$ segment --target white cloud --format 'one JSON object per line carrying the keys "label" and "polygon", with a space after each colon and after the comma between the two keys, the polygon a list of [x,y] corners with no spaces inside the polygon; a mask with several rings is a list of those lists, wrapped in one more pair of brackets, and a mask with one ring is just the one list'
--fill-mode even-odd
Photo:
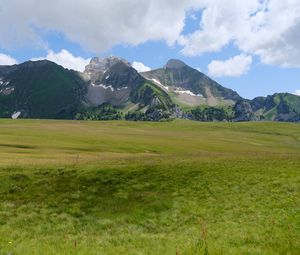
{"label": "white cloud", "polygon": [[136,62],[136,61],[132,63],[132,67],[138,71],[139,72],[146,72],[151,70],[151,68],[147,66],[146,67],[143,63],[139,62]]}
{"label": "white cloud", "polygon": [[24,42],[37,42],[42,45],[40,35],[48,31],[56,31],[60,32],[69,39],[75,42],[79,43],[87,49],[98,53],[120,43],[135,45],[151,40],[163,40],[171,45],[176,41],[184,27],[186,11],[193,7],[195,0],[182,0],[178,1],[170,0],[115,0],[111,1],[99,0],[53,0],[49,1],[31,0],[0,0],[0,45],[5,46],[18,45]]}
{"label": "white cloud", "polygon": [[13,58],[10,56],[3,54],[0,53],[0,65],[12,65],[17,64],[17,60]]}
{"label": "white cloud", "polygon": [[181,36],[178,41],[183,47],[182,53],[191,56],[199,55],[206,52],[210,52],[219,51],[231,41],[235,39],[236,35],[240,33],[240,31],[243,27],[247,29],[249,16],[260,6],[258,0],[246,1],[226,0],[226,4],[224,4],[224,0],[216,0],[210,1],[204,1],[204,6],[201,21],[199,25],[200,26],[198,30],[185,36]]}
{"label": "white cloud", "polygon": [[[43,34],[50,31],[58,32],[70,40],[80,44],[87,50],[99,53],[104,51],[117,44],[136,45],[149,41],[164,41],[169,45],[177,43],[181,45],[183,55],[196,56],[208,52],[220,51],[227,45],[233,43],[243,54],[259,56],[262,62],[266,64],[288,67],[300,67],[300,0],[294,0],[226,0],[226,4],[221,0],[117,0],[110,1],[98,0],[53,0],[49,1],[31,0],[0,0],[0,47],[10,48],[14,46],[18,47],[26,43],[47,47],[47,42],[43,42]],[[199,19],[199,29],[189,34],[183,34],[185,22],[188,16]]]}
{"label": "white cloud", "polygon": [[89,64],[90,60],[91,59],[84,59],[80,57],[76,57],[74,56],[66,50],[63,49],[61,52],[57,53],[54,53],[51,49],[48,53],[47,56],[43,57],[36,58],[32,59],[33,61],[45,59],[56,63],[66,68],[71,69],[78,71],[84,71],[85,67]]}
{"label": "white cloud", "polygon": [[244,51],[259,55],[263,63],[285,67],[300,67],[300,46],[299,42],[300,30],[300,2],[297,0],[288,0],[284,1],[276,0],[270,0],[264,4],[264,6],[255,16],[251,17],[250,27],[242,37],[238,38],[237,45]]}
{"label": "white cloud", "polygon": [[215,0],[204,3],[202,18],[199,29],[193,33],[180,37],[178,41],[183,47],[182,53],[191,56],[200,55],[206,52],[220,51],[226,45],[233,42],[243,53],[258,55],[263,63],[285,67],[300,67],[300,46],[299,42],[300,32],[300,0],[251,0],[245,1],[227,0],[225,5],[223,0]]}
{"label": "white cloud", "polygon": [[208,66],[209,73],[211,76],[218,77],[225,77],[223,76],[232,77],[238,77],[248,72],[252,63],[252,58],[253,57],[242,54],[237,56],[236,56],[225,61],[221,61],[215,60],[211,62]]}
{"label": "white cloud", "polygon": [[300,90],[295,90],[296,91],[292,94],[299,96],[300,96]]}

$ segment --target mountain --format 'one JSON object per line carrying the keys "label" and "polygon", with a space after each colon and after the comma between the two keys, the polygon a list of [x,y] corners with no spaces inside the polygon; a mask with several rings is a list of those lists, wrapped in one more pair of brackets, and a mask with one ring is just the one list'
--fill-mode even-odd
{"label": "mountain", "polygon": [[167,112],[170,114],[170,109],[174,107],[171,97],[164,90],[142,76],[125,60],[117,57],[110,57],[105,59],[93,58],[90,63],[86,68],[82,76],[87,85],[87,92],[84,98],[83,103],[88,107],[93,107],[108,103],[116,107],[121,108],[124,112],[129,111],[139,111],[149,116],[156,115],[158,111]]}
{"label": "mountain", "polygon": [[235,117],[234,115],[233,121],[259,121],[257,120],[276,121],[300,122],[300,97],[292,94],[286,93],[278,93],[265,97],[257,97],[252,100],[248,100],[244,99],[240,100],[235,104],[234,109]]}
{"label": "mountain", "polygon": [[7,66],[0,66],[0,118],[38,118],[61,119],[103,120],[118,119],[158,121],[173,118],[182,118],[203,121],[256,121],[263,120],[300,122],[300,97],[285,93],[279,93],[265,97],[258,97],[252,100],[248,100],[241,97],[233,90],[225,88],[202,73],[190,67],[180,60],[169,60],[164,67],[144,73],[138,73],[127,60],[116,57],[100,58],[94,57],[82,73],[66,69],[56,64],[46,60],[33,62],[29,61],[19,65]]}
{"label": "mountain", "polygon": [[242,99],[238,101],[237,101],[233,108],[234,115],[232,120],[236,122],[247,121],[257,121],[261,119],[259,115],[258,114],[256,115],[251,105],[251,101],[250,100]]}
{"label": "mountain", "polygon": [[259,118],[263,120],[278,121],[283,121],[300,122],[300,97],[292,94],[286,93],[277,93],[271,96],[263,97],[258,97],[250,101],[251,106],[255,114],[261,117]]}
{"label": "mountain", "polygon": [[225,88],[202,73],[179,60],[172,59],[167,62],[167,64],[162,68],[142,73],[145,78],[155,83],[169,93],[178,104],[182,106],[187,106],[191,107],[199,105],[205,105],[214,106],[222,104],[227,105],[232,105],[241,98],[235,91]]}
{"label": "mountain", "polygon": [[0,66],[0,117],[5,117],[42,118],[72,118],[81,104],[82,99],[86,91],[85,83],[77,72],[65,69],[60,66],[48,61],[41,61],[33,62],[29,61],[19,65],[9,66]]}
{"label": "mountain", "polygon": [[116,106],[125,106],[130,104],[131,95],[132,91],[143,85],[146,81],[133,67],[126,61],[122,59],[114,57],[104,58],[106,59],[93,58],[90,63],[86,68],[83,74],[83,77],[87,83],[87,93],[85,97],[85,101],[86,105],[91,106],[95,106],[99,105],[103,103],[110,103]]}
{"label": "mountain", "polygon": [[10,66],[0,66],[0,118],[39,118],[62,119],[74,119],[80,112],[84,117],[84,111],[90,112],[91,108],[100,106],[108,103],[125,111],[134,110],[145,112],[151,108],[152,113],[154,108],[159,108],[167,112],[173,103],[170,96],[161,89],[145,79],[127,62],[119,58],[111,57],[104,59],[94,58],[86,68],[85,72],[81,73],[71,70],[66,69],[52,62],[46,60],[33,62],[31,61],[18,65]]}

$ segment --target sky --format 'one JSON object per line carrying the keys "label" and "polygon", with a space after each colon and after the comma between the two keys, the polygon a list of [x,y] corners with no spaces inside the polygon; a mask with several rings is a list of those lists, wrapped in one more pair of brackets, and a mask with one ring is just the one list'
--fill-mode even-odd
{"label": "sky", "polygon": [[279,92],[287,92],[300,95],[300,0],[160,0],[42,0],[0,0],[0,65],[11,65],[30,60],[48,59],[70,69],[82,71],[93,56],[106,57],[112,55],[127,59],[140,72],[162,67],[170,59],[181,59],[187,64],[211,77],[222,85],[238,92],[241,96],[251,99],[257,96],[264,96]]}

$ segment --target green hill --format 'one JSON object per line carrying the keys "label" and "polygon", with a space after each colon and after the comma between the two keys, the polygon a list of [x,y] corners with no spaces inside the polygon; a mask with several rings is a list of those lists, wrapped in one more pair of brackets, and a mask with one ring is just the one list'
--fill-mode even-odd
{"label": "green hill", "polygon": [[[20,65],[11,67],[0,67],[0,78],[7,83],[7,84],[0,94],[0,117],[11,117],[14,112],[21,112],[21,117],[32,118],[67,118],[72,119],[81,103],[82,98],[85,92],[85,87],[84,83],[77,72],[65,69],[62,67],[48,61],[38,61],[36,62],[26,62]],[[3,93],[5,89],[11,93]]]}

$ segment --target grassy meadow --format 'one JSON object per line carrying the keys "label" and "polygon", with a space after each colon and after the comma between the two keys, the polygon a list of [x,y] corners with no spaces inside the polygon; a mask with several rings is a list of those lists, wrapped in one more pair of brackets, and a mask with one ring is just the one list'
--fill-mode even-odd
{"label": "grassy meadow", "polygon": [[40,120],[0,120],[0,255],[29,255],[126,254],[130,255],[151,254],[181,255],[206,254],[300,254],[300,124],[264,122],[254,123],[204,123],[178,120],[160,123],[117,121],[97,122]]}

